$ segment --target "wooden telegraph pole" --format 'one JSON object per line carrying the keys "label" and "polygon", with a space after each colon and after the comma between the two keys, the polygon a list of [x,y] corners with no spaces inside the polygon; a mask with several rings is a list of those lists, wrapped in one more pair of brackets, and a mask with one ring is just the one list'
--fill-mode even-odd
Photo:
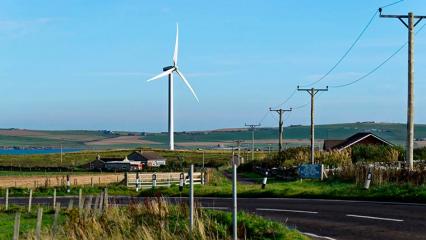
{"label": "wooden telegraph pole", "polygon": [[314,153],[315,149],[314,141],[315,137],[314,128],[314,98],[317,93],[321,91],[328,91],[328,86],[324,89],[318,89],[314,88],[306,89],[302,89],[297,86],[297,90],[300,91],[305,91],[309,93],[311,97],[311,125],[310,134],[311,154],[311,164],[314,164],[315,162],[315,157]]}
{"label": "wooden telegraph pole", "polygon": [[[385,18],[397,18],[407,27],[408,31],[408,85],[407,118],[407,128],[406,151],[406,162],[407,160],[409,170],[412,171],[414,167],[413,162],[413,156],[414,134],[414,30],[418,23],[424,18],[426,18],[426,16],[416,16],[411,12],[408,13],[408,15],[382,15],[382,9],[379,7],[380,17]],[[404,20],[404,19],[408,19],[408,23]],[[415,18],[418,21],[414,21]]]}
{"label": "wooden telegraph pole", "polygon": [[283,136],[283,115],[285,112],[289,112],[292,111],[292,108],[288,109],[275,109],[269,108],[270,111],[274,111],[278,113],[279,115],[279,144],[278,142],[279,152],[283,151],[282,150]]}
{"label": "wooden telegraph pole", "polygon": [[251,159],[253,162],[254,158],[254,136],[255,128],[261,126],[261,124],[245,124],[246,127],[249,127],[252,133],[252,146],[251,151],[252,157]]}

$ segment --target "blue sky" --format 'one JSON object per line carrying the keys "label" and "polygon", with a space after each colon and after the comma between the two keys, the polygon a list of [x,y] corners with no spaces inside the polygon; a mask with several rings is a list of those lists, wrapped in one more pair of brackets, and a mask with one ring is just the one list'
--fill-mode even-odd
{"label": "blue sky", "polygon": [[[393,0],[370,1],[308,0],[242,1],[115,1],[109,0],[85,1],[1,0],[0,5],[0,79],[1,83],[0,128],[14,127],[37,129],[99,129],[149,131],[167,131],[167,79],[149,83],[144,80],[162,71],[162,66],[171,65],[175,33],[175,23],[180,22],[180,67],[201,99],[199,104],[178,78],[175,85],[175,124],[177,130],[195,130],[242,126],[246,123],[260,122],[269,107],[278,105],[292,93],[298,84],[303,85],[316,80],[332,66],[351,44],[378,7],[388,4]],[[316,124],[365,121],[406,122],[407,52],[405,48],[378,71],[366,79],[348,87],[330,90],[316,100]],[[348,82],[374,68],[407,40],[407,30],[398,20],[375,18],[369,29],[350,54],[332,74],[315,86],[320,87]],[[426,29],[416,36],[415,53],[416,123],[426,123],[426,47]],[[408,0],[385,9],[385,13],[406,14],[409,10],[426,15],[426,5],[423,0]],[[309,124],[309,106],[294,111],[286,120],[286,124]],[[297,92],[284,107],[296,107],[308,102],[308,93]],[[262,124],[266,126],[275,126],[277,120],[275,115],[267,115]]]}

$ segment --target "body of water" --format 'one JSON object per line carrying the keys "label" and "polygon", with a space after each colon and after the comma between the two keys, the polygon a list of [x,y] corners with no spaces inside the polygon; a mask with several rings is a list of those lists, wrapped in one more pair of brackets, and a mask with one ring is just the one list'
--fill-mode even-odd
{"label": "body of water", "polygon": [[[61,149],[0,149],[0,155],[22,155],[41,154],[45,154],[60,153],[61,151]],[[82,149],[62,149],[63,154],[64,153],[69,152],[77,152],[81,150]]]}

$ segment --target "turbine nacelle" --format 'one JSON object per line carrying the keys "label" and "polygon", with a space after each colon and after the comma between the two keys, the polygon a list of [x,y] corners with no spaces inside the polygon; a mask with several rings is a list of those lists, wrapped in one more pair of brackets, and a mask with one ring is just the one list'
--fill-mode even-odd
{"label": "turbine nacelle", "polygon": [[165,72],[173,68],[175,68],[175,66],[168,66],[163,68],[163,72]]}

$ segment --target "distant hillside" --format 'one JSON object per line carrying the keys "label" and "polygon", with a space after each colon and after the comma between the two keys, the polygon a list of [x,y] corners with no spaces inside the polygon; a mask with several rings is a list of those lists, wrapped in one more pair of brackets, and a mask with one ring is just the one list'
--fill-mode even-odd
{"label": "distant hillside", "polygon": [[[43,131],[16,129],[0,129],[0,146],[15,147],[49,147],[58,148],[61,144],[65,147],[92,149],[105,148],[124,148],[142,146],[167,147],[168,139],[168,133],[149,133],[127,132],[95,131]],[[405,124],[385,123],[345,123],[343,124],[337,124],[317,125],[315,130],[316,132],[316,139],[344,139],[358,132],[372,132],[385,139],[399,145],[403,145],[405,141]],[[238,139],[251,141],[251,133],[245,128],[231,128],[225,129],[202,131],[179,132],[175,133],[175,141],[177,146],[182,148],[209,147],[221,145],[228,145],[234,140]],[[308,144],[309,134],[309,126],[305,126],[297,125],[284,128],[284,137],[289,146],[298,145],[304,145]],[[257,144],[262,146],[274,144],[277,142],[278,128],[260,128],[256,130],[255,136]],[[415,139],[426,139],[426,124],[419,124],[415,126]],[[426,145],[426,141],[418,141],[415,146]]]}

